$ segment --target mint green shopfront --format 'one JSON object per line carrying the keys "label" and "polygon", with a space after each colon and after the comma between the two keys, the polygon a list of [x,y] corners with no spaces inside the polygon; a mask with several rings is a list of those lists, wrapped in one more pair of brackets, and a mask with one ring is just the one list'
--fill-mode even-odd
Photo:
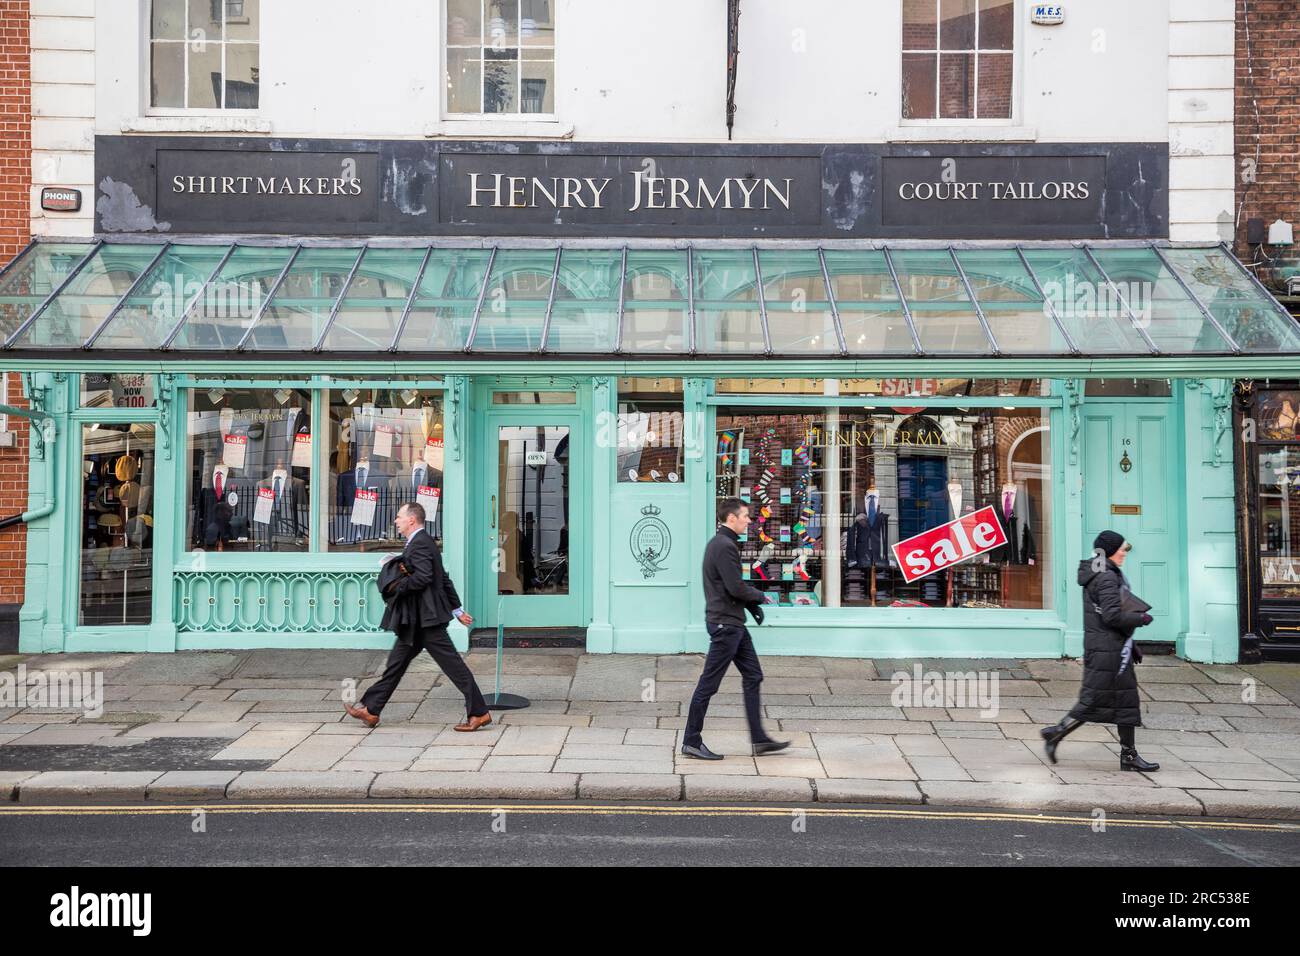
{"label": "mint green shopfront", "polygon": [[[381,556],[401,547],[391,520],[402,501],[421,501],[466,605],[484,627],[561,628],[583,634],[588,652],[677,653],[706,647],[698,564],[720,496],[747,498],[758,520],[742,546],[746,576],[770,597],[766,624],[754,632],[760,653],[876,657],[1057,657],[1082,653],[1081,609],[1073,570],[1098,531],[1113,526],[1137,545],[1126,571],[1156,611],[1149,636],[1197,662],[1237,661],[1239,639],[1231,404],[1233,379],[1293,376],[1300,363],[1300,329],[1224,248],[1127,241],[1086,243],[806,243],[526,241],[146,240],[36,241],[0,275],[0,324],[7,367],[21,372],[34,423],[27,513],[27,579],[18,646],[27,653],[255,648],[380,648],[389,646],[374,581]],[[901,575],[893,544],[991,505],[1009,543],[911,583]],[[1106,293],[1081,307],[1060,292],[1078,286]]]}

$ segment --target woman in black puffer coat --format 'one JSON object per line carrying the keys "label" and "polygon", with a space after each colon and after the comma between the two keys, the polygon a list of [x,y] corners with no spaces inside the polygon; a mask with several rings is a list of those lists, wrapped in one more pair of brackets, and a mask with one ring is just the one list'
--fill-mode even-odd
{"label": "woman in black puffer coat", "polygon": [[1061,723],[1039,731],[1045,740],[1045,750],[1052,763],[1056,763],[1056,748],[1062,739],[1086,721],[1117,724],[1121,745],[1120,770],[1153,772],[1159,769],[1159,765],[1143,759],[1135,749],[1135,728],[1141,725],[1140,702],[1135,666],[1142,658],[1131,636],[1137,627],[1151,624],[1152,615],[1124,609],[1121,604],[1130,587],[1120,568],[1131,548],[1117,532],[1103,531],[1094,542],[1094,557],[1080,562],[1077,581],[1084,588],[1084,673],[1078,701]]}

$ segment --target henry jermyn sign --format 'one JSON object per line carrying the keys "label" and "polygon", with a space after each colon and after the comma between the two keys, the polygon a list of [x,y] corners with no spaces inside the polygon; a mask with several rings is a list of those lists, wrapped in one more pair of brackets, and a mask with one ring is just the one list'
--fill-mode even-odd
{"label": "henry jermyn sign", "polygon": [[369,141],[103,136],[96,139],[96,226],[101,233],[346,235],[736,238],[1158,238],[1168,236],[1167,144],[1074,144],[780,145]]}

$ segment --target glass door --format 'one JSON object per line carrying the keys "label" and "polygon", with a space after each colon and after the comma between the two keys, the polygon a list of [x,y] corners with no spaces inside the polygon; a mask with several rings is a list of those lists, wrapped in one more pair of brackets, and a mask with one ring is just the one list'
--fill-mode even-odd
{"label": "glass door", "polygon": [[146,423],[93,423],[82,426],[80,564],[79,626],[115,625],[146,625],[151,623],[153,527],[152,504],[155,482],[154,425]]}
{"label": "glass door", "polygon": [[582,455],[578,443],[579,422],[575,417],[537,412],[489,415],[486,422],[486,507],[478,512],[487,518],[484,587],[486,606],[481,608],[480,623],[495,628],[500,609],[507,627],[583,626],[583,581],[586,549],[582,537],[583,522],[578,491]]}

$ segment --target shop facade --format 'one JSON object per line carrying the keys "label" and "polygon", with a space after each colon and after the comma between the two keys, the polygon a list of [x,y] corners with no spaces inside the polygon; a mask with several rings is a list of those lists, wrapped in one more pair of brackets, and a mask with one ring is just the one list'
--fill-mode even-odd
{"label": "shop facade", "polygon": [[[32,449],[23,652],[387,646],[374,581],[381,555],[401,547],[391,520],[402,501],[423,503],[468,607],[484,627],[573,629],[591,652],[675,653],[706,646],[697,566],[721,496],[747,498],[758,518],[742,548],[744,573],[769,596],[764,653],[886,657],[1055,657],[1082,653],[1081,610],[1073,572],[1097,532],[1111,526],[1137,544],[1129,577],[1157,611],[1148,637],[1195,661],[1236,661],[1240,634],[1232,380],[1278,376],[1300,360],[1298,327],[1223,246],[1169,241],[1165,144],[877,146],[356,142],[122,137],[98,138],[96,236],[34,243],[0,275],[6,365],[22,371],[40,434]],[[1006,543],[908,577],[894,545],[987,508]]]}

